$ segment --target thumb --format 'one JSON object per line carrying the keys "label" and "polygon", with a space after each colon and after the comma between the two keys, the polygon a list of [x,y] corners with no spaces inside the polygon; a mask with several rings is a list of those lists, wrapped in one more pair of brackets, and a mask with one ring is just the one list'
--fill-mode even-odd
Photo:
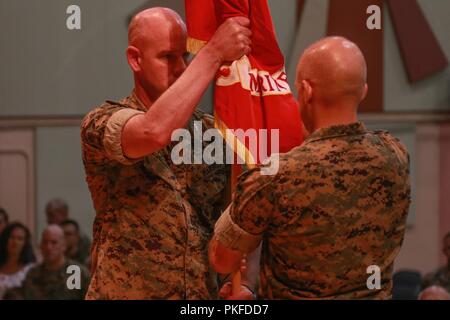
{"label": "thumb", "polygon": [[242,26],[246,27],[250,26],[250,20],[246,17],[242,16],[238,16],[238,17],[233,18],[234,21]]}

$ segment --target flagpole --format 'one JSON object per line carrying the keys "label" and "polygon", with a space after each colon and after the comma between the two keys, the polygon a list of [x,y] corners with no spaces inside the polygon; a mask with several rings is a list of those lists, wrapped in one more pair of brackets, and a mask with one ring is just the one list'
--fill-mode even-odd
{"label": "flagpole", "polygon": [[[232,163],[231,174],[231,194],[234,194],[238,179],[238,176],[243,172],[242,165],[235,163],[233,165]],[[232,274],[232,295],[237,295],[240,291],[242,279],[240,268]]]}

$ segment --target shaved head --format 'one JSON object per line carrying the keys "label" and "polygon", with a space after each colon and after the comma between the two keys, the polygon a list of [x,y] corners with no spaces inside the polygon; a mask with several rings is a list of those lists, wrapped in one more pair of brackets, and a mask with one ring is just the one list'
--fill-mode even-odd
{"label": "shaved head", "polygon": [[44,230],[42,234],[42,238],[49,237],[59,240],[64,241],[64,232],[62,228],[58,225],[48,225]]}
{"label": "shaved head", "polygon": [[167,8],[155,7],[137,13],[132,19],[129,26],[127,57],[128,62],[133,72],[135,81],[135,89],[140,92],[140,96],[148,98],[146,102],[147,106],[151,104],[176,81],[186,68],[186,59],[187,54],[186,50],[187,34],[186,27],[180,16],[174,11]]}
{"label": "shaved head", "polygon": [[42,234],[41,247],[41,252],[45,263],[49,264],[58,262],[63,260],[66,248],[66,244],[64,232],[62,228],[58,225],[50,225],[45,228]]}
{"label": "shaved head", "polygon": [[367,78],[367,68],[365,59],[361,51],[357,45],[350,41],[342,37],[327,37],[315,43],[307,48],[300,60],[297,70],[297,82],[307,80],[315,90],[316,97],[320,99],[325,103],[329,103],[341,99],[355,99],[359,103]]}
{"label": "shaved head", "polygon": [[422,292],[421,293],[419,297],[419,300],[450,300],[450,294],[443,288],[439,286],[432,286],[427,288]]}
{"label": "shaved head", "polygon": [[367,83],[367,68],[365,59],[362,52],[356,44],[342,37],[327,37],[313,44],[305,50],[299,61],[297,69],[296,86],[298,92],[299,106],[306,130],[311,133],[320,128],[336,125],[343,125],[357,122],[357,110],[360,103],[366,96],[368,88]]}
{"label": "shaved head", "polygon": [[186,32],[186,28],[185,24],[179,15],[174,11],[172,9],[160,7],[156,7],[147,9],[136,14],[132,19],[129,25],[128,36],[129,45],[139,47],[146,43],[171,31],[171,28],[179,28],[185,32]]}

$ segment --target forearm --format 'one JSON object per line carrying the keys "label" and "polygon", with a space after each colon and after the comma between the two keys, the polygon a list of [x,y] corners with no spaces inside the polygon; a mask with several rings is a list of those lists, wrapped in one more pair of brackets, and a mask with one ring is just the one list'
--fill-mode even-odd
{"label": "forearm", "polygon": [[[235,17],[226,20],[216,31],[214,35],[173,85],[156,100],[145,114],[138,114],[127,111],[117,117],[118,123],[124,126],[120,137],[123,154],[127,157],[132,159],[144,157],[161,149],[170,143],[174,130],[185,127],[203,94],[215,76],[221,64],[225,61],[234,61],[251,51],[250,28],[250,21],[244,17]],[[140,68],[141,60],[136,58],[141,54],[129,46],[128,57],[130,63],[137,72]]]}
{"label": "forearm", "polygon": [[213,80],[220,65],[219,55],[211,47],[207,46],[201,50],[178,80],[165,92],[161,96],[152,106],[145,115],[145,127],[156,131],[155,133],[165,145],[169,143],[174,130],[184,127],[190,118],[202,96],[211,82]]}
{"label": "forearm", "polygon": [[220,59],[218,54],[214,50],[207,45],[204,49],[200,51],[189,66],[173,85],[158,98],[145,114],[131,118],[126,125],[124,129],[122,143],[126,156],[133,158],[139,158],[154,153],[168,145],[171,141],[172,133],[177,129],[183,128],[191,117],[198,103],[209,84],[214,78],[217,71],[220,66]]}

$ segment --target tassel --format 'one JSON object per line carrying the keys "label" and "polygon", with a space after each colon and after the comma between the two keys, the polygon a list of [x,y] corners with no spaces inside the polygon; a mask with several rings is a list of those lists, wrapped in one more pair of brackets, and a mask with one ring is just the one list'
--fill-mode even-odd
{"label": "tassel", "polygon": [[187,51],[191,53],[192,54],[196,54],[204,47],[207,42],[189,37],[188,36],[187,43]]}

